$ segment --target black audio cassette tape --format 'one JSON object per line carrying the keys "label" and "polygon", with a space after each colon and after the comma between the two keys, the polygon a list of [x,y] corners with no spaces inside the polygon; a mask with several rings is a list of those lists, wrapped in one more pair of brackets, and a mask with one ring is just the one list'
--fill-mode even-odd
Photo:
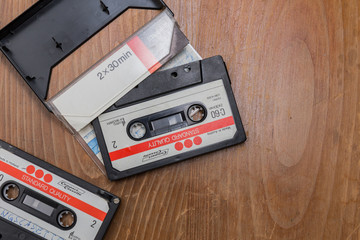
{"label": "black audio cassette tape", "polygon": [[0,239],[12,240],[43,239],[53,240],[76,239],[102,239],[118,207],[120,202],[119,198],[80,179],[30,155],[0,140]]}
{"label": "black audio cassette tape", "polygon": [[104,162],[109,179],[114,180],[118,179],[210,152],[244,142],[246,137],[232,90],[226,66],[221,56],[216,56],[207,59],[191,63],[153,74],[128,93],[104,113],[99,116],[93,123]]}

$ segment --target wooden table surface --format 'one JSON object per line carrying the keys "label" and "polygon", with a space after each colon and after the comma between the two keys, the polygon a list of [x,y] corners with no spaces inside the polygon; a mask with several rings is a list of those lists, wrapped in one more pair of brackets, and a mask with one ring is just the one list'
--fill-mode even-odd
{"label": "wooden table surface", "polygon": [[[186,0],[167,0],[181,27],[193,45],[204,58],[221,54],[227,63],[233,88],[248,138],[246,143],[112,183],[100,172],[77,142],[59,121],[45,109],[4,56],[0,53],[0,138],[26,151],[121,197],[122,203],[105,238],[108,239],[360,239],[360,4],[359,0]],[[64,79],[73,79],[121,42],[128,31],[133,31],[155,14],[142,11],[136,14],[132,11],[123,17],[134,18],[125,25],[117,20],[53,71],[52,81],[55,89],[65,84]],[[36,0],[1,0],[0,5],[0,28],[4,26],[30,6]]]}

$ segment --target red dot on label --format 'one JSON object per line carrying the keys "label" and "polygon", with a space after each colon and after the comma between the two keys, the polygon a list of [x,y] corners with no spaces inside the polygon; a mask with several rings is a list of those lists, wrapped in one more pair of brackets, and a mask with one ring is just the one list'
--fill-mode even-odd
{"label": "red dot on label", "polygon": [[29,174],[33,174],[35,171],[35,167],[33,165],[29,165],[26,169],[26,172]]}
{"label": "red dot on label", "polygon": [[191,148],[193,144],[193,143],[190,139],[186,139],[188,140],[185,140],[184,144],[186,148]]}
{"label": "red dot on label", "polygon": [[41,170],[37,170],[35,173],[35,176],[38,178],[42,178],[44,174],[45,173]]}
{"label": "red dot on label", "polygon": [[181,151],[183,148],[183,144],[181,142],[177,142],[175,145],[175,149],[178,151]]}
{"label": "red dot on label", "polygon": [[51,182],[53,178],[52,175],[48,174],[47,173],[44,177],[44,181],[48,183],[50,183]]}
{"label": "red dot on label", "polygon": [[193,139],[195,145],[200,145],[202,142],[202,138],[200,137],[195,137],[194,140]]}

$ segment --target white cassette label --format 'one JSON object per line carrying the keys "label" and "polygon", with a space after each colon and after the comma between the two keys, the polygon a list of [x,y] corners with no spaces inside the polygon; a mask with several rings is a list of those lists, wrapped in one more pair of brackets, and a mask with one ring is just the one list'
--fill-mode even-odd
{"label": "white cassette label", "polygon": [[[151,74],[161,67],[163,59],[169,55],[176,55],[171,50],[175,21],[170,12],[165,10],[157,16],[142,29],[134,35],[125,43],[114,50],[88,70],[49,101],[50,106],[52,107],[55,113],[65,119],[69,125],[77,131],[82,129],[114,103]],[[159,36],[162,36],[159,41]]]}
{"label": "white cassette label", "polygon": [[[123,171],[183,153],[203,148],[222,141],[228,140],[233,138],[237,131],[231,108],[225,88],[222,80],[218,80],[209,83],[197,86],[146,102],[100,115],[99,120],[111,161],[113,167],[119,171]],[[191,104],[195,102],[200,102],[207,109],[207,117],[201,123],[185,127],[172,132],[160,135],[140,141],[132,140],[128,135],[127,127],[128,123],[136,119],[186,104]]]}
{"label": "white cassette label", "polygon": [[[36,165],[4,149],[0,148],[0,184],[3,188],[4,184],[10,181],[15,182],[43,196],[48,199],[60,204],[75,213],[76,217],[76,221],[74,227],[69,230],[64,230],[45,221],[19,208],[0,198],[0,217],[9,221],[43,238],[52,240],[63,239],[94,239],[98,232],[109,210],[108,202],[104,199],[63,178]],[[47,210],[40,213],[51,215],[51,207],[41,202],[44,199],[33,199],[29,196],[28,201],[34,200],[33,207],[39,206],[43,205],[43,209]],[[24,193],[25,196],[21,203],[26,204],[26,197],[31,195]]]}

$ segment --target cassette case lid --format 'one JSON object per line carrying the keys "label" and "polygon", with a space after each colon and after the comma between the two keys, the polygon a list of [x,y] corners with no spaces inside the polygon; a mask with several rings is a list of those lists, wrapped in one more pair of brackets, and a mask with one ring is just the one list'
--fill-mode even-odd
{"label": "cassette case lid", "polygon": [[54,67],[78,48],[94,35],[127,10],[131,8],[143,9],[160,10],[168,7],[162,0],[75,0],[40,0],[35,4],[0,31],[0,49],[35,93],[40,100],[47,106],[45,103],[47,96],[52,68]]}
{"label": "cassette case lid", "polygon": [[188,45],[189,41],[180,29],[171,12],[165,9],[158,15],[136,32],[102,59],[96,63],[66,87],[59,92],[47,102],[57,117],[73,132],[77,132],[82,129],[128,92],[135,87],[148,76],[180,52]]}

